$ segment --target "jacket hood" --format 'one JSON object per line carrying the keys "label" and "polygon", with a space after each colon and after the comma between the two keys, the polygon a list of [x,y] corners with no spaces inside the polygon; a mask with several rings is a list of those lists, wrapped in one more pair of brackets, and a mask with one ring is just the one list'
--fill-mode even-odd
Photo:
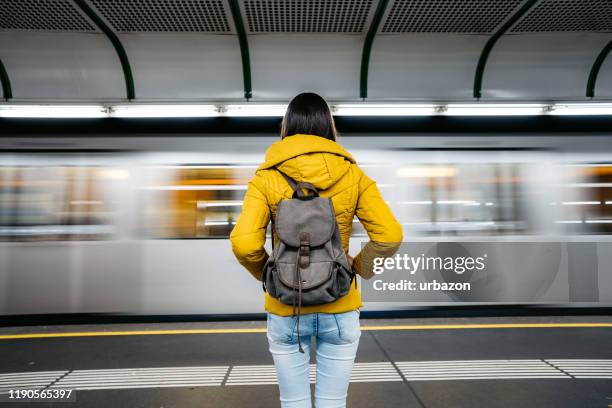
{"label": "jacket hood", "polygon": [[311,183],[318,189],[324,190],[335,184],[348,170],[351,164],[356,160],[338,143],[320,136],[300,134],[296,134],[280,140],[274,143],[267,149],[264,162],[257,170],[269,169],[275,167],[297,181],[305,181]]}

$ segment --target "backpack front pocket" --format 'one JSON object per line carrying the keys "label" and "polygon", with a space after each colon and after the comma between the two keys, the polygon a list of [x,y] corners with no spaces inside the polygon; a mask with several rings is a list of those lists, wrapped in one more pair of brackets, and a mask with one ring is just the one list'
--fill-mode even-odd
{"label": "backpack front pocket", "polygon": [[[299,274],[301,277],[301,287],[303,291],[318,287],[330,280],[333,266],[333,262],[324,261],[326,262],[312,262],[305,268],[300,268]],[[286,286],[292,289],[298,289],[299,282],[296,281],[296,263],[278,263],[278,272],[280,281]]]}

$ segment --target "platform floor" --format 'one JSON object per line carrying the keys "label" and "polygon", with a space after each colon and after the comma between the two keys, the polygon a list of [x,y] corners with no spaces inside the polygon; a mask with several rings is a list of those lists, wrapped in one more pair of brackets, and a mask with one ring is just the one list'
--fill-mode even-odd
{"label": "platform floor", "polygon": [[[612,317],[592,316],[540,317],[362,320],[363,334],[349,390],[348,407],[612,407]],[[225,323],[186,323],[11,327],[0,328],[0,393],[16,387],[43,389],[74,389],[77,403],[20,403],[0,402],[0,406],[73,407],[278,407],[278,393],[272,360],[268,352],[264,322],[229,322]]]}

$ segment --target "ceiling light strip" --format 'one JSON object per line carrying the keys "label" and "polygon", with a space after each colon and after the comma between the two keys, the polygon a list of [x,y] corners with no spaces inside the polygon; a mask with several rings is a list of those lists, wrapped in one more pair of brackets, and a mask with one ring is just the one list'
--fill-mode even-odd
{"label": "ceiling light strip", "polygon": [[[263,104],[259,103],[239,104],[73,104],[26,104],[0,103],[0,118],[170,118],[229,117],[282,117],[287,109],[287,104]],[[562,103],[556,104],[534,103],[477,103],[423,104],[378,104],[374,103],[330,104],[334,116],[355,116],[359,117],[376,116],[380,117],[403,116],[472,116],[476,117],[495,116],[585,116],[593,115],[612,116],[612,103]]]}

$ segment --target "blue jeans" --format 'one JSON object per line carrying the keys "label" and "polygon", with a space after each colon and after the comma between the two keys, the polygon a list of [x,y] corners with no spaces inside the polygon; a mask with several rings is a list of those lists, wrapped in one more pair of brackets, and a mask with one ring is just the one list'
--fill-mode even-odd
{"label": "blue jeans", "polygon": [[274,359],[279,384],[281,408],[311,408],[311,395],[309,379],[310,345],[312,336],[316,337],[316,365],[315,406],[319,408],[346,407],[346,400],[350,377],[361,333],[359,321],[359,310],[336,314],[316,313],[301,315],[299,320],[300,328],[300,337],[304,353],[298,351],[296,317],[284,317],[268,313],[267,321],[269,349]]}

